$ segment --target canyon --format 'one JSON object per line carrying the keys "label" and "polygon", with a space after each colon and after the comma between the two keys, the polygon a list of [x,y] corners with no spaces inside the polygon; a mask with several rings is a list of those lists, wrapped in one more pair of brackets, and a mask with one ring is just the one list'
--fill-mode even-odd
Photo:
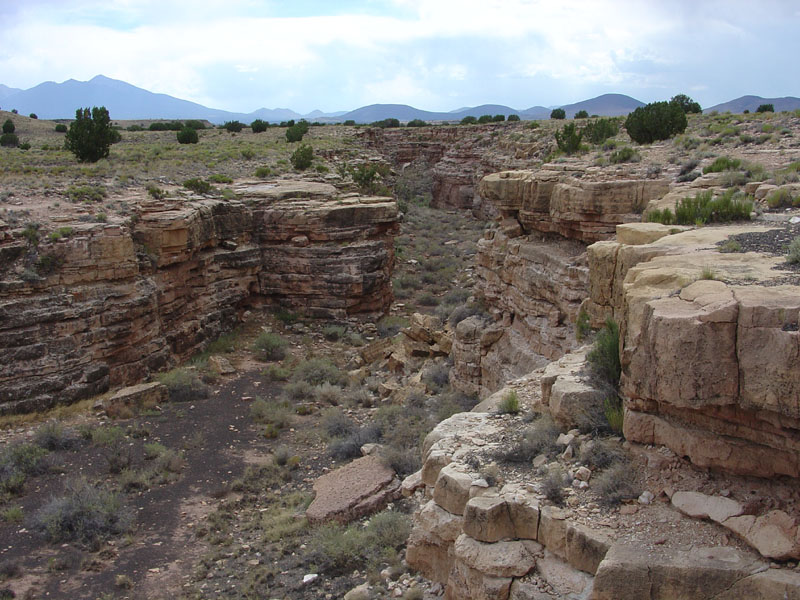
{"label": "canyon", "polygon": [[[548,133],[510,124],[498,126],[358,130],[361,161],[390,164],[392,184],[424,173],[434,207],[487,221],[469,271],[475,314],[456,321],[415,314],[397,336],[373,341],[347,362],[349,380],[364,387],[374,378],[380,402],[408,408],[443,385],[480,401],[471,412],[457,412],[434,427],[421,446],[422,465],[399,489],[416,507],[404,560],[446,598],[677,598],[800,597],[800,496],[795,486],[800,473],[800,271],[786,261],[785,242],[800,235],[798,207],[775,210],[765,200],[779,188],[794,198],[799,186],[788,176],[800,150],[790,135],[765,148],[726,148],[749,160],[759,159],[775,175],[736,184],[757,202],[749,223],[668,225],[646,222],[648,213],[704,191],[725,193],[728,173],[707,173],[682,182],[682,140],[637,147],[639,162],[609,165],[604,157],[557,157]],[[400,200],[355,190],[336,175],[320,170],[317,175],[287,175],[264,182],[243,178],[232,184],[233,199],[187,196],[157,200],[143,195],[128,197],[132,215],[106,223],[69,222],[73,232],[60,240],[32,242],[19,225],[0,222],[0,346],[0,413],[25,412],[66,404],[151,378],[157,372],[185,361],[261,307],[288,310],[315,322],[364,322],[406,308],[392,299],[392,274],[402,257],[394,244],[404,218]],[[640,490],[620,503],[605,504],[595,491],[605,469],[584,458],[600,443],[628,454]],[[610,391],[591,372],[591,332],[611,319],[619,325],[619,389]],[[550,417],[558,431],[557,451],[544,451],[521,464],[499,458],[539,422]],[[610,393],[620,396],[621,431],[606,433],[586,416],[603,418]],[[33,276],[25,273],[32,256],[49,256],[57,268]],[[547,493],[548,476],[562,473],[560,502]],[[430,371],[446,363],[448,381],[431,384]],[[511,394],[521,402],[517,412],[501,409]],[[388,470],[384,475],[395,499],[397,484]],[[691,168],[710,165],[712,156],[704,155]],[[324,481],[335,488],[336,471]],[[733,241],[739,250],[722,251]]]}

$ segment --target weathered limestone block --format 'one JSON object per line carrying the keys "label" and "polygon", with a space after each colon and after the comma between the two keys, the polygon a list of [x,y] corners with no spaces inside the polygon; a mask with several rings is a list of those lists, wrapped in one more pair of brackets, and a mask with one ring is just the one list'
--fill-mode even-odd
{"label": "weathered limestone block", "polygon": [[554,507],[547,506],[541,507],[537,540],[551,552],[556,555],[566,560],[567,558],[567,530],[568,522],[566,519],[566,513],[561,509]]}
{"label": "weathered limestone block", "polygon": [[566,530],[566,560],[573,567],[592,575],[596,573],[598,567],[606,555],[612,544],[611,538],[604,533],[577,523],[569,523]]}
{"label": "weathered limestone block", "polygon": [[448,581],[448,577],[454,567],[453,542],[441,538],[422,527],[414,527],[407,542],[406,549],[406,562],[412,568],[418,571],[427,579],[446,585]]}
{"label": "weathered limestone block", "polygon": [[699,548],[686,551],[667,550],[654,554],[652,550],[634,545],[614,544],[600,564],[594,581],[593,600],[617,600],[621,598],[648,598],[654,600],[709,600],[718,598],[735,584],[766,568],[765,564],[748,557],[731,547]]}
{"label": "weathered limestone block", "polygon": [[463,531],[473,539],[483,542],[495,542],[505,539],[512,539],[516,538],[514,525],[511,519],[509,506],[504,497],[500,496],[486,497],[479,496],[470,499],[466,504],[463,520]]}
{"label": "weathered limestone block", "polygon": [[457,466],[451,463],[441,469],[437,478],[434,489],[433,498],[439,506],[451,513],[459,515],[463,514],[466,505],[470,498],[470,489],[473,480],[471,476],[459,470]]}
{"label": "weathered limestone block", "polygon": [[782,510],[773,510],[758,517],[751,515],[733,516],[722,522],[724,526],[730,529],[746,540],[751,545],[764,557],[780,560],[800,559],[800,529],[796,520]]}
{"label": "weathered limestone block", "polygon": [[472,568],[460,561],[456,560],[449,574],[444,596],[445,600],[507,600],[513,579],[509,577],[500,577],[487,575],[480,571]]}
{"label": "weathered limestone block", "polygon": [[485,575],[497,577],[509,577],[525,575],[535,566],[537,554],[541,553],[542,547],[534,541],[506,541],[491,543],[484,543],[473,539],[466,534],[462,534],[456,540],[454,546],[454,553],[456,560]]}
{"label": "weathered limestone block", "polygon": [[783,570],[774,570],[770,569],[739,580],[729,589],[721,593],[715,600],[737,600],[747,598],[770,600],[800,600],[800,573]]}

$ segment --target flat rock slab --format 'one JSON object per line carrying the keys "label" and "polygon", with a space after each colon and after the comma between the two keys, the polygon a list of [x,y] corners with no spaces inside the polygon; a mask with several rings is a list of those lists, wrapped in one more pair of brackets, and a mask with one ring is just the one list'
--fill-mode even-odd
{"label": "flat rock slab", "polygon": [[691,491],[678,491],[673,494],[671,501],[675,507],[686,515],[696,518],[708,518],[720,524],[728,518],[739,516],[744,512],[742,506],[737,502],[731,499],[719,496],[713,496]]}
{"label": "flat rock slab", "polygon": [[316,494],[315,498],[306,511],[306,516],[310,523],[320,523],[334,520],[342,523],[346,523],[365,515],[375,512],[400,496],[400,483],[392,470],[386,466],[374,455],[367,455],[324,475],[315,482],[313,488]]}

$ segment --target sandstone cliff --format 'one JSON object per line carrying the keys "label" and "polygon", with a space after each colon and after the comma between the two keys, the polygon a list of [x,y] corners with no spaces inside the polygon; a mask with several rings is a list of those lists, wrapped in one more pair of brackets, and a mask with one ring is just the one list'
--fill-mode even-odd
{"label": "sandstone cliff", "polygon": [[[130,225],[76,224],[72,236],[37,250],[40,256],[47,253],[58,266],[44,277],[20,279],[14,262],[5,262],[0,293],[0,412],[33,410],[90,396],[115,386],[138,382],[152,372],[189,356],[236,323],[239,315],[250,303],[271,302],[312,316],[338,318],[358,313],[375,314],[385,311],[391,300],[390,278],[394,260],[393,240],[397,219],[396,205],[390,198],[338,196],[336,189],[324,183],[283,182],[239,187],[237,201],[197,198],[190,201],[142,201]],[[20,232],[7,231],[1,242],[4,256],[21,256],[30,250]]]}
{"label": "sandstone cliff", "polygon": [[625,438],[642,443],[664,445],[700,466],[765,477],[779,475],[800,476],[800,374],[796,368],[800,357],[800,335],[797,330],[800,314],[800,278],[780,268],[784,258],[753,252],[721,254],[716,245],[732,235],[750,235],[767,232],[774,226],[732,226],[696,229],[674,233],[667,227],[645,224],[621,227],[616,242],[602,242],[589,247],[591,271],[590,297],[586,306],[597,320],[609,314],[620,322],[623,372],[621,390],[625,405]]}
{"label": "sandstone cliff", "polygon": [[479,245],[476,260],[476,290],[484,299],[496,323],[488,327],[474,319],[459,325],[454,342],[453,385],[466,392],[486,395],[498,389],[504,382],[558,358],[575,346],[574,325],[582,302],[589,292],[589,266],[585,251],[587,243],[612,237],[617,224],[638,221],[646,204],[666,193],[669,188],[664,180],[607,180],[584,177],[554,167],[537,171],[509,171],[487,175],[480,183],[479,194],[493,205],[500,216],[499,226],[487,231]]}

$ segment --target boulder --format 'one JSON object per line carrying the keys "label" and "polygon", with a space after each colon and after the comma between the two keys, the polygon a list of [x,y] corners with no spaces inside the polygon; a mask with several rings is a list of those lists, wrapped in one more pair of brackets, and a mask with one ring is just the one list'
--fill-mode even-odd
{"label": "boulder", "polygon": [[160,404],[167,402],[169,398],[169,393],[167,388],[164,384],[157,382],[151,382],[122,388],[104,401],[104,408],[107,413],[117,415],[127,412],[135,412],[144,409],[152,408]]}
{"label": "boulder", "polygon": [[764,557],[779,560],[800,559],[800,529],[796,520],[785,512],[780,510],[772,510],[766,514],[758,517],[751,515],[734,516],[721,523],[742,537]]}
{"label": "boulder", "polygon": [[472,497],[467,503],[463,519],[463,529],[464,533],[481,542],[496,542],[503,539],[514,539],[515,535],[515,529],[511,517],[508,504],[504,498],[500,496],[489,497],[485,496]]}
{"label": "boulder", "polygon": [[314,483],[313,488],[316,495],[306,511],[306,516],[310,523],[320,523],[334,521],[345,523],[365,515],[378,511],[400,496],[400,483],[396,478],[393,470],[385,466],[377,456],[369,455],[355,460],[348,464],[322,476]]}
{"label": "boulder", "polygon": [[470,489],[473,480],[471,476],[459,470],[457,466],[451,463],[441,469],[437,478],[434,489],[433,498],[439,506],[451,513],[459,515],[463,514],[466,505],[470,498]]}
{"label": "boulder", "polygon": [[536,565],[536,555],[542,552],[542,547],[534,541],[504,541],[493,543],[478,542],[464,533],[456,539],[454,547],[454,554],[457,561],[485,575],[497,577],[506,577],[521,576],[526,574]]}

